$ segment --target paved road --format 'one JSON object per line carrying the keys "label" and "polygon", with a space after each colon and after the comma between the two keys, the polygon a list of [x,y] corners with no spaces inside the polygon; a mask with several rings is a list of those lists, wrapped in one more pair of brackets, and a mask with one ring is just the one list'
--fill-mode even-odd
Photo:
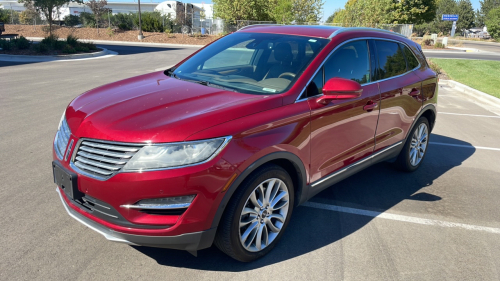
{"label": "paved road", "polygon": [[460,280],[498,280],[500,276],[500,206],[497,201],[500,196],[500,117],[447,88],[440,87],[440,111],[427,156],[420,170],[412,174],[400,173],[387,164],[381,163],[320,193],[306,206],[297,208],[282,241],[269,256],[250,264],[241,264],[225,256],[214,247],[199,252],[197,259],[186,252],[123,245],[111,242],[67,216],[56,193],[51,171],[51,147],[57,124],[65,107],[75,96],[96,86],[152,71],[175,63],[195,50],[157,48],[103,59],[11,65],[0,64],[0,199],[0,280],[135,280],[139,279],[162,280],[180,279],[191,280],[224,280],[228,279],[249,280]]}
{"label": "paved road", "polygon": [[449,42],[454,43],[460,43],[466,48],[473,48],[486,52],[493,52],[500,53],[500,43],[488,42],[475,41],[463,40],[456,40],[450,39]]}
{"label": "paved road", "polygon": [[427,58],[435,58],[458,59],[464,59],[481,60],[485,60],[500,61],[500,53],[473,52],[448,51],[424,51],[424,55],[425,54]]}

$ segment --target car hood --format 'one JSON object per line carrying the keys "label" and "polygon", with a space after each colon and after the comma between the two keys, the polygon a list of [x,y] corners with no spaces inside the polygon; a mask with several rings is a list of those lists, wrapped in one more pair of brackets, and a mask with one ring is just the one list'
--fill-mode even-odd
{"label": "car hood", "polygon": [[248,115],[278,107],[282,105],[282,99],[280,95],[269,96],[238,93],[205,86],[168,77],[161,72],[156,72],[112,83],[92,90],[81,95],[71,102],[66,111],[67,122],[74,135],[80,138],[92,138],[112,141],[131,142],[171,142],[182,141],[195,133],[213,126]]}

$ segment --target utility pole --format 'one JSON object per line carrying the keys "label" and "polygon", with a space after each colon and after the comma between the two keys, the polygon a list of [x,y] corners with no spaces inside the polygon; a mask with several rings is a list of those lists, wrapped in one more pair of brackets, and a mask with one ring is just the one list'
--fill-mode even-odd
{"label": "utility pole", "polygon": [[140,40],[144,39],[144,37],[142,31],[141,13],[140,2],[140,0],[138,0],[138,4],[139,20],[139,30],[138,39]]}

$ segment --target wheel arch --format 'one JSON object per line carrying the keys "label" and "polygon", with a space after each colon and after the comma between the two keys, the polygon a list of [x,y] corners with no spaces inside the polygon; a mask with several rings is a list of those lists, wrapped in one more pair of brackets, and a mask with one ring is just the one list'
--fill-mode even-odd
{"label": "wheel arch", "polygon": [[419,118],[423,116],[427,118],[429,122],[431,132],[435,124],[437,112],[436,108],[434,104],[426,104],[422,109],[416,117],[413,122],[413,123],[407,132],[404,140],[406,143],[407,138],[408,138],[410,133],[413,129]]}
{"label": "wheel arch", "polygon": [[304,165],[298,156],[289,152],[274,152],[261,157],[250,165],[243,171],[239,175],[226,191],[224,196],[218,207],[212,222],[211,228],[216,228],[219,224],[221,218],[229,202],[236,191],[244,180],[259,168],[267,164],[275,164],[285,169],[290,176],[294,185],[295,201],[295,205],[299,205],[305,201],[307,197],[307,191],[306,187],[307,183],[307,174]]}

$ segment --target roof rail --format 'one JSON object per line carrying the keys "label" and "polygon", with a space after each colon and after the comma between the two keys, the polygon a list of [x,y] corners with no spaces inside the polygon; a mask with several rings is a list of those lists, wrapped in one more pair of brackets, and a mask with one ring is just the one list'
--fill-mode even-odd
{"label": "roof rail", "polygon": [[386,33],[399,36],[401,37],[408,38],[402,34],[395,32],[377,28],[359,27],[345,27],[337,30],[330,35],[329,38],[332,38],[341,33],[351,31],[373,31]]}
{"label": "roof rail", "polygon": [[237,30],[239,31],[245,29],[256,27],[271,26],[282,26],[285,24],[255,24],[251,25],[245,26]]}

